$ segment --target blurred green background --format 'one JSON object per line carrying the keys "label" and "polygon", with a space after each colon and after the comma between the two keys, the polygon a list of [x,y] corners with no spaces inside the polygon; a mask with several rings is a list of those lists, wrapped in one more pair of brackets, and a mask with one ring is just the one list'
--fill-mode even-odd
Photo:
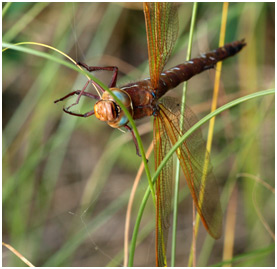
{"label": "blurred green background", "polygon": [[[86,81],[85,77],[70,69],[43,58],[12,50],[8,50],[2,54],[3,122],[2,150],[3,202],[3,241],[11,245],[36,266],[122,266],[122,256],[126,208],[131,188],[141,160],[137,155],[129,133],[124,134],[93,117],[87,119],[74,117],[62,112],[63,102],[55,105],[54,101],[73,90],[81,89]],[[262,180],[274,188],[275,163],[274,147],[274,95],[252,100],[223,113],[216,118],[211,157],[221,194],[224,212],[230,200],[238,202],[235,208],[236,222],[234,229],[235,237],[233,256],[239,258],[233,266],[274,266],[273,238],[268,230],[274,231],[275,209],[274,193],[258,181]],[[147,46],[142,3],[13,3],[9,5],[2,3],[2,40],[9,43],[30,41],[48,44],[64,52],[77,61],[96,66],[115,65],[120,69],[118,86],[148,77]],[[226,33],[226,43],[244,38],[248,45],[236,56],[224,61],[223,65],[218,106],[244,95],[275,87],[275,3],[230,3]],[[219,37],[222,3],[200,3],[198,11],[192,53],[193,57],[217,47]],[[176,266],[186,266],[191,243],[192,227],[192,201],[187,192],[185,180],[182,175],[177,238],[177,249]],[[188,84],[187,102],[200,118],[209,113],[213,88],[214,70],[210,70],[191,79]],[[151,198],[142,220],[140,240],[135,256],[135,266],[153,266],[155,261],[155,212]],[[215,242],[209,237],[201,224],[197,246],[197,266],[211,265],[222,261],[222,252],[225,236]],[[175,66],[185,60],[192,7],[192,3],[179,3],[179,37],[172,56],[166,67]],[[146,150],[152,139],[152,118],[136,122]],[[147,185],[147,179],[143,174],[135,200],[132,217],[132,225]],[[9,251],[3,247],[3,266],[25,266],[22,262]],[[83,105],[74,108],[76,112],[86,112],[92,109],[92,100],[85,100]],[[112,74],[108,72],[96,72],[95,76],[108,84]],[[27,46],[33,49],[43,51],[60,58],[59,54],[37,46]],[[181,97],[182,85],[168,95]],[[154,171],[153,156],[150,157],[149,166]],[[206,138],[208,123],[203,127],[203,133]],[[74,102],[74,96],[67,103]]]}

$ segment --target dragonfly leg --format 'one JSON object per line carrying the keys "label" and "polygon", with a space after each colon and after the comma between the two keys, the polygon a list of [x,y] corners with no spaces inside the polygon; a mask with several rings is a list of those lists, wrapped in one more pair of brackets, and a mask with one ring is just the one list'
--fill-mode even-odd
{"label": "dragonfly leg", "polygon": [[140,157],[141,157],[138,146],[138,143],[133,131],[128,125],[123,126],[129,131],[131,132],[134,144],[135,144],[136,150],[136,154]]}
{"label": "dragonfly leg", "polygon": [[68,110],[71,108],[71,107],[78,104],[81,96],[85,96],[91,98],[91,99],[100,100],[100,97],[97,95],[92,94],[87,92],[85,92],[85,90],[88,85],[90,81],[89,79],[81,91],[79,90],[74,91],[57,100],[54,101],[54,103],[56,103],[64,100],[71,96],[76,95],[74,94],[78,95],[78,97],[75,103],[72,104],[66,108],[62,108],[64,112],[74,116],[83,117],[88,117],[92,115],[94,115],[94,111],[90,111],[84,114],[75,113]]}
{"label": "dragonfly leg", "polygon": [[[76,102],[75,102],[66,108],[66,110],[67,110],[73,106],[78,104],[81,97],[83,95],[88,96],[85,93],[85,89],[86,89],[90,81],[91,80],[88,80],[81,91],[78,94],[78,98],[77,96]],[[66,96],[60,99],[61,100],[63,100],[72,95],[74,94],[72,93],[71,93]],[[59,101],[60,100],[56,100],[55,103]],[[77,92],[76,90],[75,92]]]}
{"label": "dragonfly leg", "polygon": [[88,112],[83,114],[77,113],[72,112],[67,109],[69,108],[63,108],[63,111],[68,114],[75,116],[82,117],[87,117],[91,116],[95,114],[94,110]]}
{"label": "dragonfly leg", "polygon": [[[79,90],[75,90],[77,91],[74,91],[68,94],[61,98],[54,101],[54,103],[56,103],[64,100],[71,96],[76,95],[74,94],[79,95],[81,94],[81,91]],[[100,100],[100,97],[97,95],[92,94],[87,92],[83,92],[82,95],[96,100]]]}
{"label": "dragonfly leg", "polygon": [[53,102],[56,103],[60,101],[64,100],[69,97],[75,94],[79,95],[78,96],[75,102],[66,108],[66,110],[68,110],[73,106],[78,104],[81,97],[81,96],[85,96],[93,99],[100,100],[100,97],[96,95],[89,93],[85,92],[85,91],[87,87],[90,82],[97,86],[98,88],[100,87],[102,89],[97,83],[91,80],[88,80],[81,91],[79,90],[72,92],[65,96]]}
{"label": "dragonfly leg", "polygon": [[93,66],[89,66],[84,63],[78,62],[78,65],[83,67],[88,71],[90,72],[104,70],[109,71],[113,71],[113,75],[111,81],[108,86],[111,88],[116,86],[117,77],[118,73],[118,67],[114,66],[101,67]]}

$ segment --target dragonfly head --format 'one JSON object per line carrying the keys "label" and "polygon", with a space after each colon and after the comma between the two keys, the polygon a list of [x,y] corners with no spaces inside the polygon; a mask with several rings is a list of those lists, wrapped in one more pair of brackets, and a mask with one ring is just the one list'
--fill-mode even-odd
{"label": "dragonfly head", "polygon": [[[116,128],[122,127],[128,123],[128,119],[125,114],[124,112],[109,93],[105,91],[102,96],[101,100],[100,100],[94,105],[94,109],[95,115],[98,119],[102,121],[106,121],[111,127]],[[128,110],[131,115],[133,116],[133,107],[131,99],[128,93],[120,89],[116,88],[111,88],[110,90],[114,93],[119,100],[123,103]]]}

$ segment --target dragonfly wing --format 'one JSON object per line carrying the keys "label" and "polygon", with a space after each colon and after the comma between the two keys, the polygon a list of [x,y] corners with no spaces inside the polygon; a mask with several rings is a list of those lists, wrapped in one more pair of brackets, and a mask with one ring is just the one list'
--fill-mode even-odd
{"label": "dragonfly wing", "polygon": [[[176,152],[188,185],[198,212],[205,227],[212,237],[216,239],[221,236],[222,224],[222,214],[219,197],[219,193],[214,175],[212,171],[212,167],[206,149],[206,145],[202,137],[201,129],[198,129],[191,135],[187,139]],[[177,142],[180,137],[184,133],[198,121],[193,112],[187,107],[186,107],[183,119],[183,132],[180,131],[180,106],[177,99],[166,97],[159,104],[159,111],[161,121],[164,126],[173,146]]]}
{"label": "dragonfly wing", "polygon": [[176,3],[161,2],[157,3],[144,3],[144,12],[146,25],[147,39],[148,49],[149,65],[149,69],[150,73],[151,83],[155,90],[158,86],[159,78],[162,71],[170,55],[176,41],[178,33],[178,16]]}
{"label": "dragonfly wing", "polygon": [[[170,222],[169,218],[171,210],[172,179],[173,163],[171,157],[160,173],[157,179],[156,184],[156,249],[156,265],[161,267],[167,266],[166,259],[166,250],[168,234],[168,230],[170,226]],[[171,147],[171,144],[161,118],[158,116],[154,118],[154,144],[155,166],[156,170],[159,165]]]}

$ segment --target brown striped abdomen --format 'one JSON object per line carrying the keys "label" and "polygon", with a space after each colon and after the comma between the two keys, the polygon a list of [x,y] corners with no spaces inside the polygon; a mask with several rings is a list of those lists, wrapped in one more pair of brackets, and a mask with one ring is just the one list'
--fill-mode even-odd
{"label": "brown striped abdomen", "polygon": [[128,93],[132,100],[134,111],[133,119],[140,119],[146,116],[151,116],[156,109],[156,103],[167,91],[176,87],[181,83],[188,80],[193,76],[202,72],[206,70],[214,67],[216,63],[234,55],[240,51],[246,44],[243,39],[242,41],[237,41],[227,44],[224,46],[210,52],[201,55],[200,57],[192,59],[184,63],[171,68],[163,72],[160,76],[159,85],[157,89],[153,89],[150,78],[145,79],[137,82],[125,85],[120,88]]}
{"label": "brown striped abdomen", "polygon": [[155,92],[157,100],[164,95],[167,91],[176,87],[181,83],[188,80],[193,76],[202,72],[206,70],[214,67],[216,63],[234,55],[240,51],[246,44],[243,39],[240,41],[236,41],[225,45],[217,49],[201,55],[201,56],[190,60],[184,63],[171,68],[161,73],[158,89]]}

